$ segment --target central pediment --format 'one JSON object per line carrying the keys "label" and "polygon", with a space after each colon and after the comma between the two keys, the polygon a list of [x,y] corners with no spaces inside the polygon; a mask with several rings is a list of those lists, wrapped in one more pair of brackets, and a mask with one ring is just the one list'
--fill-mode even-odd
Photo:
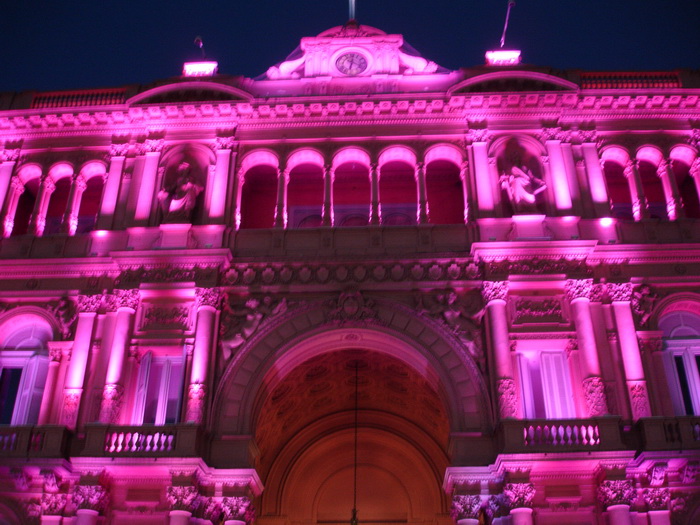
{"label": "central pediment", "polygon": [[284,61],[269,68],[266,74],[267,79],[272,80],[324,77],[337,77],[341,78],[368,77],[379,75],[417,75],[432,74],[438,71],[438,65],[418,55],[405,43],[402,35],[388,34],[378,29],[351,21],[346,24],[329,29],[314,37],[302,38],[299,48]]}

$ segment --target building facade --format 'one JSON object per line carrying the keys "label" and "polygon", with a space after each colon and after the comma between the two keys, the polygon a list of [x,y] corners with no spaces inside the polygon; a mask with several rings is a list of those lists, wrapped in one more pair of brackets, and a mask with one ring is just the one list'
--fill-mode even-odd
{"label": "building facade", "polygon": [[348,523],[354,507],[362,524],[661,524],[700,523],[700,77],[697,72],[621,73],[562,71],[522,65],[514,54],[490,55],[488,65],[449,72],[411,50],[400,36],[351,22],[302,40],[297,51],[256,79],[219,75],[215,63],[187,63],[182,76],[141,87],[0,95],[0,458],[0,523],[305,525]]}

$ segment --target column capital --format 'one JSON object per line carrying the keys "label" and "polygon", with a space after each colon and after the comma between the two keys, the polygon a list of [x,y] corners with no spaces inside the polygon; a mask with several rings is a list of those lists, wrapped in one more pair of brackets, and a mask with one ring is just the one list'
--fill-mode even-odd
{"label": "column capital", "polygon": [[635,496],[635,492],[632,480],[608,480],[601,482],[598,491],[598,499],[602,505],[606,508],[613,505],[630,505]]}
{"label": "column capital", "polygon": [[486,303],[497,300],[501,300],[505,301],[507,299],[509,286],[509,281],[483,281],[481,293],[483,298]]}
{"label": "column capital", "polygon": [[511,509],[520,508],[531,508],[535,493],[535,489],[533,483],[508,483],[504,485],[503,492],[507,499],[509,505]]}
{"label": "column capital", "polygon": [[452,498],[451,510],[450,514],[453,520],[456,522],[463,519],[477,519],[482,505],[481,497],[478,495],[454,495]]}
{"label": "column capital", "polygon": [[668,506],[670,501],[670,490],[667,488],[649,488],[644,490],[643,497],[645,502],[650,510],[668,510]]}
{"label": "column capital", "polygon": [[195,297],[197,309],[207,306],[216,309],[220,308],[222,297],[222,293],[220,288],[197,288],[195,292]]}
{"label": "column capital", "polygon": [[638,162],[636,158],[630,158],[625,164],[623,170],[624,176],[627,178],[633,177],[638,166]]}
{"label": "column capital", "polygon": [[148,153],[159,153],[163,150],[165,143],[164,139],[147,139],[142,143],[136,144],[136,149],[137,155],[142,156]]}
{"label": "column capital", "polygon": [[48,175],[43,175],[41,183],[44,188],[45,192],[48,194],[52,194],[55,190],[56,186],[55,185],[55,181]]}
{"label": "column capital", "polygon": [[565,296],[569,302],[580,298],[591,299],[593,292],[593,279],[570,279],[565,282]]}
{"label": "column capital", "polygon": [[139,305],[140,295],[137,289],[124,290],[122,289],[118,289],[113,291],[107,302],[107,309],[110,311],[115,311],[121,308],[128,308],[135,311]]}
{"label": "column capital", "polygon": [[699,156],[694,159],[689,168],[689,172],[692,177],[695,178],[700,177],[700,156]]}
{"label": "column capital", "polygon": [[195,501],[199,495],[197,488],[193,486],[169,486],[166,490],[166,498],[170,507],[170,510],[180,510],[191,511],[192,508]]}
{"label": "column capital", "polygon": [[96,313],[100,308],[105,297],[104,294],[96,294],[94,295],[82,295],[78,296],[77,307],[79,313]]}
{"label": "column capital", "polygon": [[230,150],[234,148],[235,144],[235,139],[232,137],[216,137],[215,141],[211,145],[212,150],[216,151],[225,150]]}
{"label": "column capital", "polygon": [[250,499],[244,496],[239,496],[237,497],[225,497],[221,502],[221,507],[223,514],[224,520],[232,520],[243,521],[249,524],[255,519],[255,512]]}
{"label": "column capital", "polygon": [[607,292],[609,297],[612,302],[627,302],[631,301],[632,296],[633,292],[633,288],[632,283],[607,283]]}
{"label": "column capital", "polygon": [[484,143],[489,141],[491,137],[491,134],[489,130],[484,128],[485,129],[468,129],[465,134],[466,139],[468,143],[480,142]]}
{"label": "column capital", "polygon": [[21,148],[6,148],[1,150],[0,151],[0,162],[15,162],[19,159]]}
{"label": "column capital", "polygon": [[124,157],[128,154],[130,143],[114,143],[110,145],[109,152],[109,157]]}
{"label": "column capital", "polygon": [[107,491],[102,485],[76,485],[73,491],[72,500],[78,510],[85,509],[94,510],[100,512],[105,508],[108,496]]}

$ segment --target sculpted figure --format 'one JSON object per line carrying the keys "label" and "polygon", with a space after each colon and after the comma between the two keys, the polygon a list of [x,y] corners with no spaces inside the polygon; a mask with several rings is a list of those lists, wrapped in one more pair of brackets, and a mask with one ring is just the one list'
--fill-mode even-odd
{"label": "sculpted figure", "polygon": [[163,222],[170,223],[177,223],[190,222],[192,213],[196,203],[197,198],[203,189],[203,187],[197,183],[190,166],[188,162],[183,162],[178,166],[175,180],[175,184],[169,188],[165,188],[159,192],[158,197],[163,213]]}
{"label": "sculpted figure", "polygon": [[507,193],[513,209],[514,213],[531,213],[536,211],[536,196],[547,188],[544,181],[536,176],[525,166],[518,162],[513,164],[509,172],[503,173],[500,178],[501,186]]}

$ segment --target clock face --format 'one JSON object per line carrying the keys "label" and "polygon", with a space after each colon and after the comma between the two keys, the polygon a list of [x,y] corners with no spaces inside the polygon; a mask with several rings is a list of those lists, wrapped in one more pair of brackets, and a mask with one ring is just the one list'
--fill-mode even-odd
{"label": "clock face", "polygon": [[348,52],[339,56],[336,61],[336,66],[339,71],[345,75],[354,76],[364,72],[367,68],[368,64],[366,58],[358,52]]}

